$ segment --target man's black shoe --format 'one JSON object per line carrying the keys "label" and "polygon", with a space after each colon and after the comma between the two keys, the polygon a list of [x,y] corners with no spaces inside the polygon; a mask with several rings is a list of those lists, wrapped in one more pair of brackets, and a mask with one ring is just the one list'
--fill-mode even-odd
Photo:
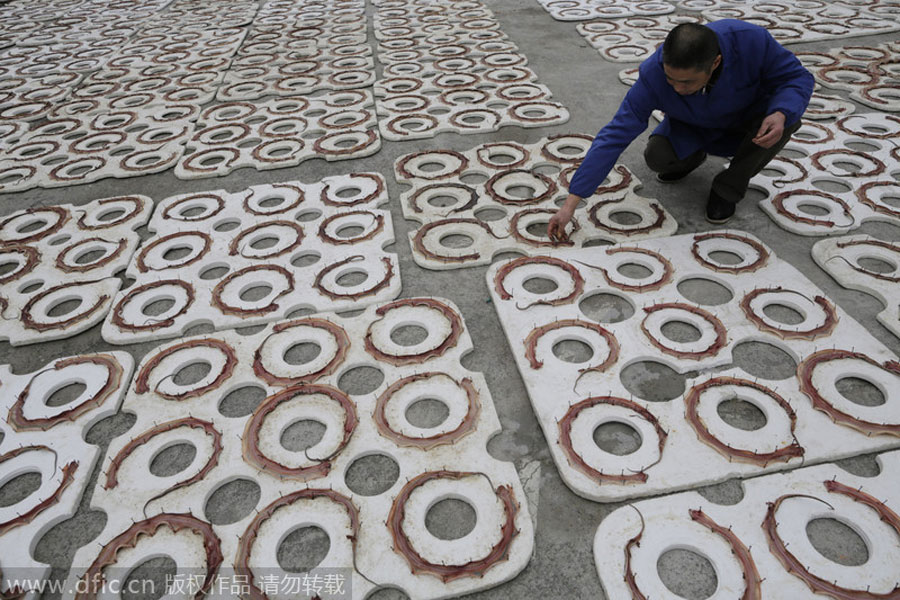
{"label": "man's black shoe", "polygon": [[695,166],[685,170],[668,173],[657,173],[656,177],[659,182],[664,183],[674,183],[683,179],[694,170],[704,163],[707,157],[705,152]]}
{"label": "man's black shoe", "polygon": [[717,194],[711,190],[709,194],[706,210],[706,220],[713,224],[724,224],[732,218],[736,209],[736,204],[728,201],[722,198]]}

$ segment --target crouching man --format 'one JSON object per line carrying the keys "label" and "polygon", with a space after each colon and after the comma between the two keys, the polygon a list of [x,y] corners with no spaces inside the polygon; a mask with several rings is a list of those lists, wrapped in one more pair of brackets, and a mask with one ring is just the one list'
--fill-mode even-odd
{"label": "crouching man", "polygon": [[798,128],[814,87],[814,78],[791,52],[782,47],[764,28],[737,20],[722,20],[703,25],[689,23],[676,26],[668,35],[663,45],[639,67],[639,78],[626,95],[613,119],[601,129],[571,181],[567,200],[550,221],[547,232],[552,240],[566,239],[565,229],[581,199],[589,197],[603,181],[627,146],[645,130],[653,110],[660,109],[667,115],[650,137],[644,153],[645,160],[661,182],[672,183],[679,181],[704,162],[708,154],[732,158],[729,166],[713,178],[706,206],[706,219],[713,224],[725,223],[734,215],[736,203],[745,195],[749,182],[781,149]]}

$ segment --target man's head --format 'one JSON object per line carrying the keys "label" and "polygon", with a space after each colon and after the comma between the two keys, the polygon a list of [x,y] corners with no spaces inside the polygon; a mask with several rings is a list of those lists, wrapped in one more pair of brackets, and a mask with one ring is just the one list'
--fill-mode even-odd
{"label": "man's head", "polygon": [[707,85],[712,74],[721,63],[721,56],[717,38],[712,30],[702,25],[691,23],[685,23],[677,26],[668,34],[663,45],[663,66],[668,83],[681,95],[689,95],[697,92]]}

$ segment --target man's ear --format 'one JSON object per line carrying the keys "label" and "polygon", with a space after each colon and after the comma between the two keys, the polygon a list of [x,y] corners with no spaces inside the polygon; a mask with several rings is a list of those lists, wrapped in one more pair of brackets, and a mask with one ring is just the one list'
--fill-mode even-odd
{"label": "man's ear", "polygon": [[720,65],[722,61],[722,57],[719,53],[714,60],[709,70],[709,73],[712,73]]}

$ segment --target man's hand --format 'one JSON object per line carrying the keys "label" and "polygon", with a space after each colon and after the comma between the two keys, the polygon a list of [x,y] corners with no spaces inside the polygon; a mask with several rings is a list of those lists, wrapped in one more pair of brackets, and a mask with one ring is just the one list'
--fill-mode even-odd
{"label": "man's hand", "polygon": [[566,228],[574,213],[575,209],[581,200],[580,197],[570,194],[563,205],[549,221],[547,230],[550,240],[556,242],[563,242],[568,241],[568,235]]}
{"label": "man's hand", "polygon": [[760,128],[755,136],[752,140],[753,143],[763,148],[769,148],[779,141],[783,135],[784,131],[785,116],[781,112],[777,111],[765,117],[762,122]]}

